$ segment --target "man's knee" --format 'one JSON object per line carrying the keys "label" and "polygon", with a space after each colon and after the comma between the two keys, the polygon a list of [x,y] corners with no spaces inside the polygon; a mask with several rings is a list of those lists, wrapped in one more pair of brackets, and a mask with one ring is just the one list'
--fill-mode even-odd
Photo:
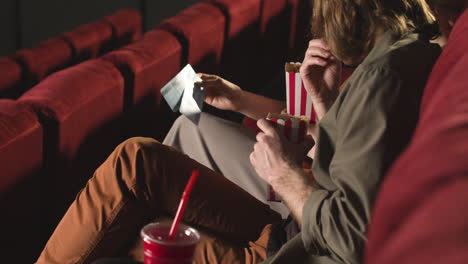
{"label": "man's knee", "polygon": [[134,152],[143,149],[149,149],[157,147],[157,146],[161,143],[156,140],[152,138],[142,137],[133,137],[124,141],[120,144],[118,148],[120,148],[124,151],[129,152]]}
{"label": "man's knee", "polygon": [[168,149],[156,140],[151,138],[135,137],[126,140],[119,145],[116,150],[117,157],[115,160],[118,165],[116,169],[120,171],[121,178],[129,188],[138,187],[137,184],[146,184],[151,181],[150,177],[155,177],[156,164],[158,163],[158,156],[165,155],[161,153]]}

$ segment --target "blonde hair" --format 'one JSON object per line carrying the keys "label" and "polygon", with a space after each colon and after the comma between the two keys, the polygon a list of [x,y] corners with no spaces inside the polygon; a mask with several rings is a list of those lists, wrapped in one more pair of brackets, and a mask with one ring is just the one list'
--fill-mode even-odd
{"label": "blonde hair", "polygon": [[377,29],[381,27],[385,30],[390,30],[401,36],[405,35],[413,31],[421,34],[422,37],[428,40],[433,38],[438,35],[438,27],[434,16],[425,0],[314,0],[314,6],[312,22],[312,33],[315,38],[322,38],[328,42],[332,52],[339,59],[343,61],[354,61],[363,57],[373,47]]}

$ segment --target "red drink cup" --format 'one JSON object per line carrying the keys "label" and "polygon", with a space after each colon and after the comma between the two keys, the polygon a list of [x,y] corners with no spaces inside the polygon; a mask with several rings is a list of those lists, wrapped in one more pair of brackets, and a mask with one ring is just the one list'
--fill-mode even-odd
{"label": "red drink cup", "polygon": [[141,231],[141,235],[144,243],[144,264],[191,264],[194,254],[195,248],[200,238],[199,232],[190,227],[181,224],[179,226],[174,240],[169,240],[169,232],[171,227],[171,223],[165,223],[159,222],[146,225]]}

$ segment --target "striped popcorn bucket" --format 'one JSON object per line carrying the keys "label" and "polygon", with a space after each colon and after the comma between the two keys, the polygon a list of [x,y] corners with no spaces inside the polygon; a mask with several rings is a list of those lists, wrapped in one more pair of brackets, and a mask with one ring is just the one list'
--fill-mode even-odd
{"label": "striped popcorn bucket", "polygon": [[311,99],[308,95],[301,78],[299,71],[301,63],[285,63],[286,85],[286,91],[287,113],[293,116],[303,117],[307,117],[311,122],[315,122],[316,118]]}
{"label": "striped popcorn bucket", "polygon": [[[307,118],[300,118],[289,115],[281,114],[276,114],[268,113],[267,119],[271,123],[278,129],[280,133],[284,135],[287,139],[293,143],[299,143],[303,141],[307,133],[308,124],[311,121]],[[281,200],[271,186],[268,186],[267,200],[280,202]]]}

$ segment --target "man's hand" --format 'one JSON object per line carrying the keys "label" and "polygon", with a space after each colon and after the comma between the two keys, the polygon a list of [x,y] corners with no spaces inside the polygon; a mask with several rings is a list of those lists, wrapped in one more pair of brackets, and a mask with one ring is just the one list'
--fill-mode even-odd
{"label": "man's hand", "polygon": [[242,91],[240,87],[220,77],[215,75],[210,75],[202,73],[196,74],[203,80],[194,84],[199,87],[203,87],[206,93],[205,102],[217,108],[224,110],[238,111],[241,103],[240,96]]}
{"label": "man's hand", "polygon": [[260,119],[256,124],[263,131],[257,134],[257,142],[254,146],[254,150],[250,156],[250,160],[258,175],[270,184],[282,198],[293,214],[298,222],[300,223],[302,216],[302,209],[307,198],[314,189],[313,181],[303,171],[300,164],[313,145],[312,137],[308,136],[302,143],[298,144],[290,143],[284,136],[279,134],[275,128],[265,119]]}
{"label": "man's hand", "polygon": [[300,69],[300,73],[306,90],[311,97],[318,120],[320,120],[328,111],[339,94],[339,87],[341,71],[341,63],[331,53],[328,44],[324,41],[320,39],[314,39],[309,42],[309,46],[306,52],[305,57]]}

